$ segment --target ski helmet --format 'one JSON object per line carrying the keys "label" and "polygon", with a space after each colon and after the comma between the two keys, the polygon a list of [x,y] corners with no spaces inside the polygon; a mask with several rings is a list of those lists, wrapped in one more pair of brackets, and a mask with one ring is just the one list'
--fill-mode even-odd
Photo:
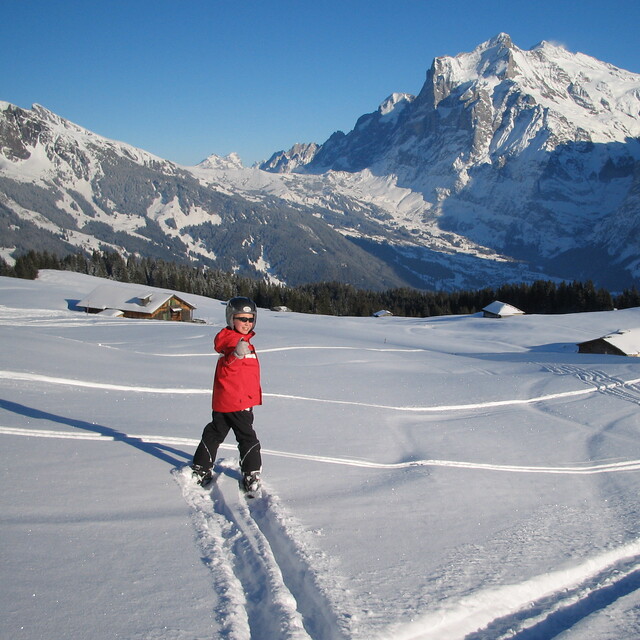
{"label": "ski helmet", "polygon": [[226,320],[228,328],[233,328],[233,318],[235,314],[249,313],[253,315],[253,326],[255,326],[257,319],[257,308],[254,302],[250,298],[244,297],[234,297],[228,301],[226,309]]}

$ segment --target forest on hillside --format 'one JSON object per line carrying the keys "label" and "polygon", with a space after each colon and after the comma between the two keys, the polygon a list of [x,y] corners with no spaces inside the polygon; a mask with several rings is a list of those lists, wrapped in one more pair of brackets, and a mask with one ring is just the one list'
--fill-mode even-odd
{"label": "forest on hillside", "polygon": [[239,276],[218,270],[184,265],[153,258],[130,257],[126,259],[116,252],[94,251],[91,257],[81,253],[59,256],[46,252],[31,251],[17,258],[13,267],[0,258],[0,275],[20,278],[35,279],[39,269],[69,270],[118,281],[135,283],[223,300],[239,295],[252,298],[260,308],[284,306],[295,312],[330,315],[369,316],[384,309],[396,315],[408,317],[424,317],[446,315],[460,315],[476,313],[495,300],[509,303],[527,313],[545,314],[599,311],[640,306],[640,293],[635,286],[615,295],[601,288],[596,289],[592,282],[557,282],[541,280],[530,283],[506,284],[499,287],[472,291],[436,292],[404,288],[392,289],[382,292],[359,289],[351,285],[335,282],[322,282],[291,287]]}

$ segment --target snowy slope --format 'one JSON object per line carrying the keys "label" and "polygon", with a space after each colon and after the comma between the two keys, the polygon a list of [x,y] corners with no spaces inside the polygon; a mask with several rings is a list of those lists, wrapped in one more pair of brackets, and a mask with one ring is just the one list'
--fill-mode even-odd
{"label": "snowy slope", "polygon": [[524,316],[494,321],[475,316],[420,319],[327,317],[260,311],[255,342],[263,368],[264,405],[256,410],[256,424],[264,450],[265,498],[249,503],[238,494],[237,453],[230,438],[220,452],[218,481],[210,491],[197,490],[183,473],[209,415],[214,358],[210,343],[223,321],[222,302],[185,295],[208,325],[98,318],[71,309],[101,281],[78,274],[44,271],[36,282],[0,278],[0,435],[2,439],[2,535],[0,636],[13,638],[248,639],[439,639],[556,638],[582,640],[633,638],[640,635],[639,437],[640,363],[638,359],[577,354],[575,343],[619,329],[640,326],[640,309],[564,316]]}

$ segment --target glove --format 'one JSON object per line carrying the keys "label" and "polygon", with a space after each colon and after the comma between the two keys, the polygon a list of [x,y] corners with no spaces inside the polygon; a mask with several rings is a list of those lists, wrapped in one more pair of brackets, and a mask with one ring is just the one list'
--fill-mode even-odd
{"label": "glove", "polygon": [[233,353],[236,357],[240,359],[251,353],[250,347],[247,342],[241,339],[238,343]]}

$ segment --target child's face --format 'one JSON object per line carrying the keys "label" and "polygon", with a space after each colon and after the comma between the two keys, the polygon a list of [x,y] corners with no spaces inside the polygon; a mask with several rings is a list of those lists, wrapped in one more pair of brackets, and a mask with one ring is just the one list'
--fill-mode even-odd
{"label": "child's face", "polygon": [[233,319],[234,329],[241,334],[246,335],[252,330],[254,317],[253,314],[243,313],[234,316]]}

